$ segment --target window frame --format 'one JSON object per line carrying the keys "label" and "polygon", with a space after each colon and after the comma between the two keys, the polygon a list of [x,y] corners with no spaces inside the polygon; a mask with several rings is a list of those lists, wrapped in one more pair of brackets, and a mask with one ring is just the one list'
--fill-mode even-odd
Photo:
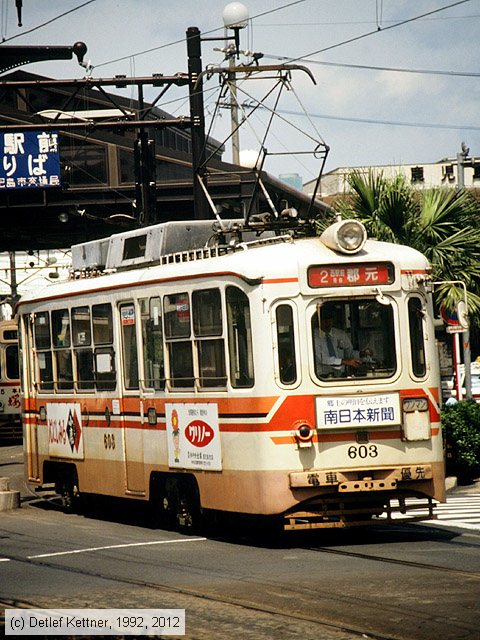
{"label": "window frame", "polygon": [[[247,294],[238,285],[228,284],[225,288],[225,300],[226,310],[225,319],[227,326],[227,340],[229,361],[228,372],[230,386],[235,389],[253,388],[255,384],[255,375],[253,338],[252,321],[250,302]],[[245,342],[244,346],[245,352],[243,356],[244,361],[243,366],[240,362],[242,357],[239,347],[238,332],[235,336],[235,326],[233,320],[233,300],[230,299],[230,293],[235,292],[239,296],[239,300],[235,301],[237,306],[241,296],[242,297],[243,308],[248,310],[247,322],[245,328],[243,339]],[[245,378],[245,383],[241,384],[236,381],[242,374]]]}
{"label": "window frame", "polygon": [[[140,348],[141,354],[140,363],[140,384],[142,388],[155,391],[164,391],[166,378],[165,365],[166,365],[163,320],[163,312],[162,297],[159,295],[151,295],[147,297],[137,298],[140,322],[140,333],[141,337]],[[159,377],[155,376],[155,368],[158,368]],[[159,310],[157,314],[153,313],[155,308]],[[160,359],[156,358],[155,355],[161,355]],[[153,376],[150,375],[150,370],[152,370]],[[154,303],[158,300],[158,306]],[[159,327],[155,330],[155,326]]]}
{"label": "window frame", "polygon": [[[228,379],[227,374],[224,333],[222,291],[220,287],[209,287],[202,289],[197,289],[192,291],[191,301],[192,323],[194,347],[198,375],[196,379],[198,388],[205,389],[218,388],[222,389],[226,388]],[[213,320],[210,324],[204,322],[206,309]],[[204,375],[209,368],[212,375]],[[216,299],[209,304],[208,297]]]}
{"label": "window frame", "polygon": [[[424,319],[425,317],[425,302],[419,295],[410,295],[406,301],[409,344],[409,364],[412,377],[419,379],[425,379],[428,371],[427,360],[427,351],[426,339],[427,333]],[[413,302],[418,303],[417,311],[417,318],[413,318],[411,312],[411,307]],[[421,349],[417,350],[420,358],[416,358],[414,351],[419,345],[415,344],[417,340],[421,340]],[[414,321],[418,320],[417,328],[420,328],[420,333],[412,328]],[[418,366],[421,366],[421,373],[418,372]],[[423,364],[421,361],[421,356],[423,356]]]}
{"label": "window frame", "polygon": [[[273,325],[274,329],[275,359],[274,365],[276,378],[281,387],[297,387],[301,380],[300,374],[301,370],[298,361],[300,354],[298,342],[298,326],[296,308],[290,300],[283,300],[277,302],[272,309],[274,322]],[[290,315],[291,334],[289,337],[289,342],[288,347],[291,351],[290,355],[291,365],[285,360],[288,356],[281,339],[279,328],[285,325],[280,325],[279,310],[288,308]],[[288,368],[292,368],[293,378],[289,380],[285,377],[284,373]],[[285,359],[282,355],[285,354]]]}
{"label": "window frame", "polygon": [[[391,380],[399,375],[402,360],[398,356],[398,311],[392,298],[388,298],[388,304],[380,304],[373,295],[359,295],[335,298],[319,299],[316,304],[313,313],[307,314],[308,320],[309,343],[311,347],[310,361],[312,368],[313,379],[323,384],[334,385],[348,383],[352,384],[367,383],[376,383],[380,381]],[[345,370],[346,375],[337,376],[335,371],[328,372],[321,376],[318,370],[318,363],[315,358],[316,344],[314,333],[319,321],[318,313],[321,313],[322,304],[328,303],[342,308],[344,322],[339,328],[346,333],[352,344],[354,357],[367,360],[365,354],[361,357],[360,352],[366,350],[369,345],[361,344],[359,338],[369,335],[369,339],[374,339],[375,331],[367,332],[369,325],[361,324],[360,313],[360,304],[369,302],[377,303],[379,312],[383,309],[390,309],[390,320],[388,333],[381,331],[382,345],[382,353],[380,357],[390,354],[392,358],[390,366],[384,365],[381,369],[385,371],[385,375],[374,375],[375,368],[368,374],[369,365],[363,366],[357,370]],[[349,315],[350,329],[346,329],[344,324],[347,317],[345,313],[348,309]],[[369,326],[375,329],[374,324]],[[380,322],[379,326],[385,324]],[[362,330],[366,333],[361,334]]]}
{"label": "window frame", "polygon": [[[168,390],[180,390],[191,391],[195,386],[195,367],[193,351],[191,303],[189,291],[183,290],[179,292],[173,292],[163,295],[162,302],[164,330],[164,337],[166,348],[167,361],[166,372],[166,385]],[[188,321],[180,321],[180,313],[184,314]],[[181,324],[185,324],[184,331],[177,331],[176,328],[181,328]],[[178,367],[180,362],[183,370]],[[187,375],[177,375],[183,372]],[[175,309],[171,308],[174,303]]]}
{"label": "window frame", "polygon": [[[139,342],[137,334],[137,327],[138,309],[134,300],[123,300],[118,303],[118,308],[121,330],[122,370],[122,375],[123,387],[125,391],[138,391],[140,387],[139,352]],[[133,308],[133,322],[130,322],[126,315],[123,315],[122,310]],[[127,348],[127,340],[129,343]]]}

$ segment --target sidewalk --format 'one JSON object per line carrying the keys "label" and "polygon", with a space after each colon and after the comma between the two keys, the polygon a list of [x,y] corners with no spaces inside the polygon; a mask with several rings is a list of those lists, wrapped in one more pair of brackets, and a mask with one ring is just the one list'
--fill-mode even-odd
{"label": "sidewalk", "polygon": [[471,484],[465,485],[460,485],[456,484],[449,489],[449,480],[451,484],[452,481],[457,479],[450,477],[446,479],[446,483],[447,495],[461,495],[476,494],[480,494],[480,478],[474,480]]}

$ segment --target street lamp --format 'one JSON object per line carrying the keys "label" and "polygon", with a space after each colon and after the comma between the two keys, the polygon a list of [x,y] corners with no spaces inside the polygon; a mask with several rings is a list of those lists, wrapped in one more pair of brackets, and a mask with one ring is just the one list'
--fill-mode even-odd
{"label": "street lamp", "polygon": [[234,72],[235,62],[234,57],[239,58],[239,32],[248,25],[249,15],[247,7],[239,2],[232,2],[225,7],[222,15],[225,28],[234,30],[234,51],[230,54],[229,61],[229,66],[230,70],[229,75],[230,97],[231,124],[232,138],[232,162],[238,166],[240,163],[240,149],[238,117],[238,109],[236,79],[235,70]]}
{"label": "street lamp", "polygon": [[234,31],[235,43],[235,53],[238,59],[239,53],[239,31],[248,25],[249,17],[249,13],[246,6],[239,2],[233,2],[225,6],[222,14],[224,25],[226,29],[231,29]]}
{"label": "street lamp", "polygon": [[[209,219],[209,209],[212,205],[206,193],[207,174],[206,161],[205,118],[203,96],[203,74],[201,54],[201,41],[228,40],[226,34],[223,38],[213,37],[201,37],[200,30],[196,27],[189,27],[186,33],[188,65],[190,112],[192,122],[191,131],[193,175],[193,194],[195,215],[195,219]],[[234,52],[230,58],[230,67],[234,67],[233,57],[239,54],[239,30],[248,25],[248,11],[244,5],[238,2],[233,2],[226,6],[223,12],[223,17],[225,28],[234,30]],[[230,76],[231,107],[232,119],[232,153],[235,163],[239,165],[238,120],[238,115],[236,99],[235,73],[231,71]]]}

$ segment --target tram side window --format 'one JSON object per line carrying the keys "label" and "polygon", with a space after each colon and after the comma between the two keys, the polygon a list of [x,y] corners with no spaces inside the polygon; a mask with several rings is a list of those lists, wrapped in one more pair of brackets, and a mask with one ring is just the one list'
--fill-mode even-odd
{"label": "tram side window", "polygon": [[200,387],[217,387],[226,385],[225,347],[222,335],[222,315],[220,290],[216,288],[194,291],[192,295],[193,323],[199,370]]}
{"label": "tram side window", "polygon": [[230,285],[226,290],[227,319],[228,329],[228,342],[230,361],[230,378],[232,386],[238,388],[253,386],[254,382],[252,338],[250,311],[248,299],[245,293],[236,287]]}
{"label": "tram side window", "polygon": [[139,300],[141,316],[144,373],[145,379],[144,383],[146,387],[158,390],[164,389],[165,382],[163,340],[161,302],[159,297],[154,297],[149,300],[146,298]]}
{"label": "tram side window", "polygon": [[49,312],[39,312],[34,315],[35,357],[39,391],[53,391],[53,374],[50,329]]}
{"label": "tram side window", "polygon": [[137,347],[136,328],[136,314],[133,302],[120,305],[120,314],[122,330],[123,362],[124,383],[126,389],[139,389],[139,383]]}
{"label": "tram side window", "polygon": [[18,380],[20,376],[19,375],[19,354],[17,345],[8,345],[5,350],[6,360],[6,378],[13,380]]}
{"label": "tram side window", "polygon": [[426,374],[426,367],[425,348],[423,322],[424,313],[422,308],[422,304],[419,298],[414,297],[409,299],[408,304],[409,329],[410,337],[410,342],[412,369],[415,376],[422,377]]}
{"label": "tram side window", "polygon": [[194,387],[194,380],[192,346],[190,338],[191,332],[191,318],[189,297],[187,293],[180,293],[164,296],[165,339],[167,344],[169,365],[169,382],[173,388]]}
{"label": "tram side window", "polygon": [[76,370],[77,388],[82,391],[93,390],[95,386],[94,375],[94,368],[92,342],[91,319],[90,308],[87,306],[77,307],[72,309],[72,329],[75,366]]}
{"label": "tram side window", "polygon": [[115,355],[113,344],[113,328],[112,309],[110,303],[105,303],[92,306],[92,319],[94,350],[94,370],[96,389],[106,391],[114,390],[116,386]]}
{"label": "tram side window", "polygon": [[280,376],[280,381],[284,384],[292,384],[296,382],[297,378],[293,316],[293,314],[291,306],[283,304],[276,308],[277,341],[278,349],[278,365]]}
{"label": "tram side window", "polygon": [[52,334],[56,372],[56,381],[57,391],[73,390],[73,373],[71,352],[70,325],[70,317],[68,309],[52,310],[51,316]]}

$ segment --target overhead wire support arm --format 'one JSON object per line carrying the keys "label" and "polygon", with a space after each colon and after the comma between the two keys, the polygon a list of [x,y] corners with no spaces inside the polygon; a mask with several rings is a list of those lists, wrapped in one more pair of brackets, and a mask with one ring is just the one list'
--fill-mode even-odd
{"label": "overhead wire support arm", "polygon": [[135,120],[101,121],[82,118],[80,122],[59,123],[58,119],[55,123],[44,123],[26,124],[18,123],[11,125],[2,125],[2,130],[7,131],[11,130],[18,131],[38,130],[40,126],[43,131],[51,130],[58,131],[74,129],[84,129],[89,126],[93,129],[108,129],[117,128],[132,129],[143,126],[158,128],[173,126],[181,128],[191,128],[191,120],[188,116],[183,118],[169,119]]}
{"label": "overhead wire support arm", "polygon": [[[189,82],[187,73],[179,73],[172,76],[165,76],[161,74],[155,74],[151,76],[143,77],[136,77],[118,76],[111,78],[97,78],[87,77],[79,79],[21,80],[23,81],[0,80],[0,87],[13,88],[29,88],[33,87],[60,88],[80,87],[87,88],[101,86],[114,86],[118,88],[123,88],[134,85],[150,85],[159,87],[166,85],[186,86]],[[0,54],[3,48],[0,47]]]}
{"label": "overhead wire support arm", "polygon": [[251,80],[253,75],[257,79],[265,79],[265,77],[260,74],[264,72],[283,71],[290,71],[299,70],[305,72],[310,78],[315,85],[316,81],[311,70],[307,67],[302,65],[286,64],[280,64],[278,65],[241,65],[225,68],[227,67],[210,67],[206,70],[202,71],[198,78],[197,83],[201,81],[206,76],[207,78],[215,74],[219,74],[222,75],[230,73],[239,74],[244,74],[250,78]]}

